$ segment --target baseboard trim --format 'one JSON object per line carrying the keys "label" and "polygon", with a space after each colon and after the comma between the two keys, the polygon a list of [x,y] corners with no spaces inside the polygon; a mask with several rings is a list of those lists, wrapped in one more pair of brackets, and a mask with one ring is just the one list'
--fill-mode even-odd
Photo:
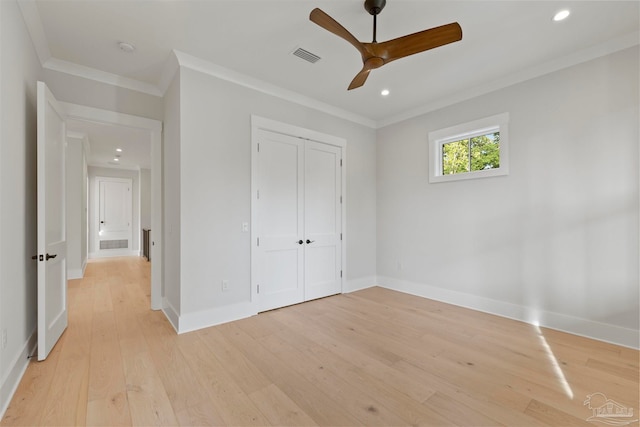
{"label": "baseboard trim", "polygon": [[345,281],[343,285],[343,293],[349,293],[368,288],[376,286],[377,282],[377,276],[367,276],[369,277],[364,277]]}
{"label": "baseboard trim", "polygon": [[83,270],[81,269],[70,269],[68,270],[67,271],[67,279],[71,280],[78,279],[82,279],[83,277]]}
{"label": "baseboard trim", "polygon": [[177,311],[169,301],[166,297],[163,300],[161,311],[165,314],[165,316],[176,332],[180,331],[179,330],[179,315]]}
{"label": "baseboard trim", "polygon": [[33,331],[17,356],[13,360],[7,373],[2,379],[0,383],[0,419],[2,419],[19,385],[22,378],[27,370],[29,363],[28,356],[34,353],[37,343],[37,328]]}
{"label": "baseboard trim", "polygon": [[593,339],[640,350],[640,331],[559,313],[538,310],[533,308],[441,288],[420,283],[382,276],[378,276],[378,286],[389,289],[483,312],[520,321]]}
{"label": "baseboard trim", "polygon": [[247,301],[227,306],[214,308],[206,310],[184,314],[180,316],[179,321],[178,333],[180,334],[217,325],[253,316],[257,314],[255,306],[252,302]]}
{"label": "baseboard trim", "polygon": [[87,259],[83,259],[82,265],[80,269],[69,269],[67,272],[67,279],[71,280],[76,279],[83,279],[86,268],[87,263]]}

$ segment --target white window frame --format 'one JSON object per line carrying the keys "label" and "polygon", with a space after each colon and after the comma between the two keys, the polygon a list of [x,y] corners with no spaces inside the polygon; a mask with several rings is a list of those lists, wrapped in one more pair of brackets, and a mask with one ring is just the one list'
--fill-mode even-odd
{"label": "white window frame", "polygon": [[[430,132],[429,135],[429,151],[430,155],[429,174],[429,183],[435,183],[508,175],[509,171],[508,150],[508,129],[509,113],[503,113],[470,122]],[[442,167],[442,153],[444,144],[478,136],[484,135],[495,132],[500,132],[500,144],[499,148],[500,164],[498,168],[452,174],[443,174]]]}

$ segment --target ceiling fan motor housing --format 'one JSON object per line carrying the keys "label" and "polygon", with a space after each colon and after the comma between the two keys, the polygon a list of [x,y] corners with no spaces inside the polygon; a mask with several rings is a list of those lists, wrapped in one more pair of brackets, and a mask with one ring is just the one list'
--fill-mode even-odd
{"label": "ceiling fan motor housing", "polygon": [[382,11],[386,4],[386,0],[365,0],[364,7],[370,14],[374,16],[378,14]]}

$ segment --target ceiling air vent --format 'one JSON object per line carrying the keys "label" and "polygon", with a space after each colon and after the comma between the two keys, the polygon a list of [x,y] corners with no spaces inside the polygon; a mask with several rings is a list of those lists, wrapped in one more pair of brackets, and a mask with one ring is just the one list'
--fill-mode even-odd
{"label": "ceiling air vent", "polygon": [[293,53],[293,55],[311,63],[314,63],[321,59],[320,57],[316,55],[301,48],[297,48]]}

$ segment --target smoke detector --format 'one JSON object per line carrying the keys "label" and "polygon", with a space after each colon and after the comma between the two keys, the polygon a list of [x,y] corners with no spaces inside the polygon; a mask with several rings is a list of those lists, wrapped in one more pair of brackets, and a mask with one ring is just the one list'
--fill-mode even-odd
{"label": "smoke detector", "polygon": [[133,53],[135,50],[135,46],[129,43],[124,42],[120,42],[119,41],[118,46],[120,49],[122,51],[126,53]]}

